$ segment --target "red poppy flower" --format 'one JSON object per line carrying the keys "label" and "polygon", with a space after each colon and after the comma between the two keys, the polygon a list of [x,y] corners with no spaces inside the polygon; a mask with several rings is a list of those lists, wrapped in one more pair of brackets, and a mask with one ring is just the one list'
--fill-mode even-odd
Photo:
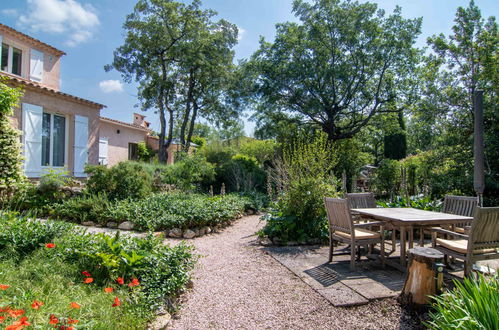
{"label": "red poppy flower", "polygon": [[67,323],[70,324],[75,324],[79,322],[79,320],[73,319],[72,319],[69,317],[68,316]]}
{"label": "red poppy flower", "polygon": [[118,297],[115,297],[114,300],[114,304],[113,302],[112,307],[116,307],[121,305],[121,303]]}
{"label": "red poppy flower", "polygon": [[79,309],[81,307],[78,303],[74,302],[71,302],[70,307],[75,309]]}
{"label": "red poppy flower", "polygon": [[55,248],[55,244],[53,243],[48,243],[44,246],[46,246],[46,248]]}
{"label": "red poppy flower", "polygon": [[82,271],[82,274],[87,277],[91,277],[91,275],[88,271],[84,270],[86,271]]}
{"label": "red poppy flower", "polygon": [[0,290],[5,290],[9,288],[11,286],[8,285],[0,284]]}
{"label": "red poppy flower", "polygon": [[118,284],[123,285],[124,283],[124,279],[122,277],[118,277],[116,281],[117,281]]}
{"label": "red poppy flower", "polygon": [[104,290],[106,293],[110,293],[114,291],[115,290],[111,287],[108,287],[104,288]]}
{"label": "red poppy flower", "polygon": [[138,279],[137,278],[133,278],[131,282],[127,285],[130,287],[134,287],[139,285],[140,283]]}
{"label": "red poppy flower", "polygon": [[6,327],[6,330],[15,330],[22,329],[26,326],[29,326],[30,324],[31,323],[27,322],[27,317],[25,316],[20,319],[20,320],[15,322],[11,325]]}
{"label": "red poppy flower", "polygon": [[93,278],[89,277],[88,277],[84,279],[84,283],[88,284],[93,282]]}
{"label": "red poppy flower", "polygon": [[10,317],[15,318],[16,318],[23,315],[26,312],[23,310],[13,310],[9,308],[7,311],[7,313],[8,313]]}
{"label": "red poppy flower", "polygon": [[5,318],[4,316],[0,316],[0,324],[4,322]]}
{"label": "red poppy flower", "polygon": [[44,306],[44,303],[36,300],[35,299],[31,306],[33,309],[38,310],[43,304]]}
{"label": "red poppy flower", "polygon": [[56,315],[52,314],[51,313],[50,318],[49,324],[58,324],[59,322],[58,318],[54,316]]}

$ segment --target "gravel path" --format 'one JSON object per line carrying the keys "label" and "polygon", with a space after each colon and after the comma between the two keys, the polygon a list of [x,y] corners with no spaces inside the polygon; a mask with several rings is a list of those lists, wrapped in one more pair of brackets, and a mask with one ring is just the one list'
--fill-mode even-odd
{"label": "gravel path", "polygon": [[374,302],[364,306],[347,308],[338,308],[333,306],[319,294],[271,257],[262,251],[255,243],[256,238],[253,234],[262,226],[258,216],[249,216],[241,219],[220,233],[204,236],[191,241],[200,257],[194,273],[194,287],[182,297],[181,309],[172,322],[170,328],[177,329],[395,329],[400,327],[400,319],[404,319],[397,304],[391,299]]}

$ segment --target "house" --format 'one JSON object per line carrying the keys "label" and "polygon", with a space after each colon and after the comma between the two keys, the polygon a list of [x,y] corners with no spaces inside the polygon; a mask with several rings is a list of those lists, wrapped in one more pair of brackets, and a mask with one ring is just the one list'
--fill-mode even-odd
{"label": "house", "polygon": [[7,84],[15,87],[20,86],[24,89],[24,94],[20,101],[20,106],[13,112],[12,125],[22,131],[25,175],[30,178],[38,178],[49,168],[65,170],[75,177],[85,177],[84,168],[85,164],[98,164],[99,156],[99,134],[100,112],[105,106],[101,104],[68,94],[60,91],[60,62],[64,52],[7,26],[0,23],[0,43],[1,47],[0,68],[0,75],[8,78]]}
{"label": "house", "polygon": [[[159,138],[152,134],[149,122],[145,120],[145,116],[134,112],[132,124],[109,118],[101,117],[100,121],[99,158],[99,163],[108,166],[112,166],[122,161],[137,159],[138,144],[143,142],[153,150],[157,152],[159,148]],[[180,141],[174,140],[168,149],[168,164],[173,164],[176,151],[180,151]],[[194,147],[197,145],[190,144]]]}

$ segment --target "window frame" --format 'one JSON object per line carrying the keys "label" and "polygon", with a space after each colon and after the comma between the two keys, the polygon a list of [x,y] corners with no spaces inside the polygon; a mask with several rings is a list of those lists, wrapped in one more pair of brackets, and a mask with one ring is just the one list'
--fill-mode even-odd
{"label": "window frame", "polygon": [[[50,137],[49,152],[49,165],[43,165],[43,146],[42,149],[42,156],[41,158],[42,162],[41,166],[42,170],[47,169],[63,169],[68,167],[68,163],[69,127],[68,122],[69,124],[69,115],[62,114],[55,112],[47,111],[43,110],[42,117],[44,113],[50,115],[50,128],[49,133]],[[54,166],[53,163],[54,141],[53,137],[54,121],[54,116],[63,117],[65,121],[64,148],[64,162],[63,166]]]}
{"label": "window frame", "polygon": [[[25,64],[26,62],[26,57],[29,53],[27,49],[23,45],[19,44],[14,41],[7,39],[3,35],[3,39],[1,43],[2,50],[4,44],[8,46],[7,67],[7,71],[3,70],[3,62],[0,67],[0,71],[24,78],[26,75],[26,71],[27,69]],[[21,53],[21,73],[19,74],[12,73],[13,63],[14,48],[20,49]]]}

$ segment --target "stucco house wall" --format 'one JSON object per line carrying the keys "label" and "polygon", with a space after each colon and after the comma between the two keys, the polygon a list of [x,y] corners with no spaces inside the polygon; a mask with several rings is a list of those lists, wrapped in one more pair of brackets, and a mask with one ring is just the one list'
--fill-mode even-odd
{"label": "stucco house wall", "polygon": [[[67,141],[66,148],[67,162],[66,166],[68,171],[72,176],[74,173],[74,151],[72,146],[74,146],[75,124],[74,126],[75,115],[85,116],[89,118],[88,135],[88,164],[98,164],[99,145],[98,143],[99,129],[100,107],[93,107],[81,103],[75,102],[52,95],[44,93],[35,89],[29,89],[25,87],[24,95],[21,99],[20,105],[27,103],[42,106],[44,111],[47,112],[65,116],[66,117]],[[14,110],[13,124],[19,130],[23,131],[22,112],[21,106]]]}
{"label": "stucco house wall", "polygon": [[107,139],[108,143],[107,162],[107,166],[112,166],[122,161],[128,160],[129,152],[129,143],[147,142],[147,138],[148,130],[140,127],[133,127],[129,124],[123,123],[105,118],[101,118],[100,123],[100,139]]}
{"label": "stucco house wall", "polygon": [[[70,175],[85,177],[83,170],[85,163],[98,164],[99,154],[99,132],[100,110],[106,106],[101,104],[64,93],[59,90],[60,84],[60,59],[65,53],[51,46],[0,23],[0,48],[7,51],[7,61],[3,55],[0,59],[0,75],[7,78],[5,83],[13,87],[21,87],[24,93],[11,119],[13,126],[22,132],[23,151],[25,159],[24,166],[26,175],[31,178],[39,178],[49,168],[68,171]],[[62,125],[60,116],[64,117],[64,135],[55,136],[56,132],[61,132],[62,126],[56,129],[55,118],[59,118],[58,125]],[[20,73],[16,70],[15,59],[19,58],[20,49],[21,63]],[[49,126],[45,120],[46,114],[50,114]],[[63,160],[59,157],[64,154]]]}

